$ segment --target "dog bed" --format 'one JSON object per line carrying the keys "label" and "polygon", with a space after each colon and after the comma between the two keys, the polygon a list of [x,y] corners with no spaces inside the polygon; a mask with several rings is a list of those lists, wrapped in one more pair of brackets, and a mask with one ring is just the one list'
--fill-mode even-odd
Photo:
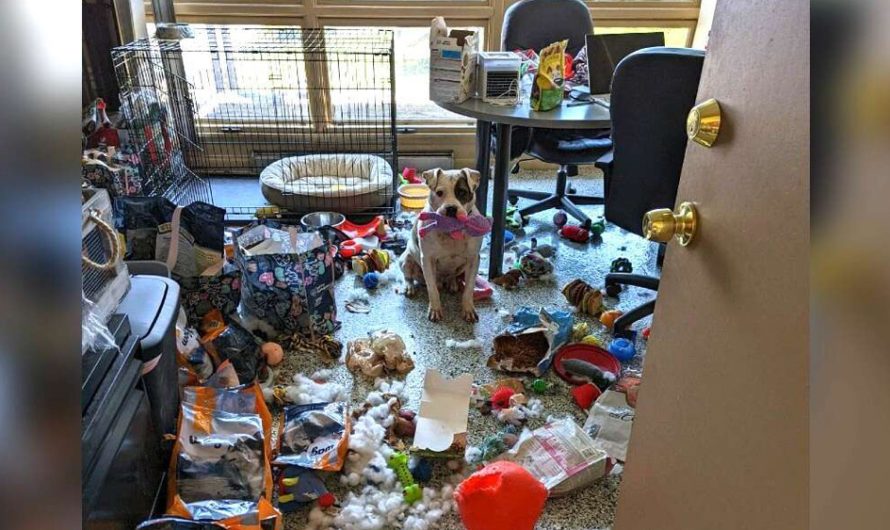
{"label": "dog bed", "polygon": [[382,158],[367,154],[322,154],[287,157],[272,163],[261,172],[260,179],[263,194],[269,202],[294,212],[323,211],[334,211],[346,214],[386,205],[393,197],[393,174],[391,166]]}

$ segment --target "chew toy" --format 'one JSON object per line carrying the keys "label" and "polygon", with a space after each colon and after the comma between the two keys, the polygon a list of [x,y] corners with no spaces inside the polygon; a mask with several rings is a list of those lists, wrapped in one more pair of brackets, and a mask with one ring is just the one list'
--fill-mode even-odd
{"label": "chew toy", "polygon": [[560,228],[559,234],[563,237],[577,243],[586,243],[590,238],[590,232],[585,228],[575,225],[567,225]]}
{"label": "chew toy", "polygon": [[562,292],[568,302],[582,312],[591,315],[596,315],[602,311],[602,293],[582,280],[576,279],[565,286],[562,290]]}
{"label": "chew toy", "polygon": [[465,237],[481,237],[491,232],[492,220],[477,213],[469,216],[459,217],[450,217],[441,215],[437,213],[424,211],[419,214],[419,219],[422,223],[419,228],[418,232],[420,237],[424,237],[433,230],[447,232],[454,239],[461,239]]}
{"label": "chew toy", "polygon": [[410,471],[408,464],[408,456],[402,452],[395,452],[390,457],[388,461],[388,465],[396,474],[403,487],[403,494],[405,502],[412,504],[418,501],[422,498],[422,491],[419,485],[415,481]]}
{"label": "chew toy", "polygon": [[524,468],[518,464],[507,461],[497,461],[474,473],[460,484],[455,491],[455,499],[461,519],[467,530],[533,530],[536,522],[542,513],[548,494],[547,488]]}
{"label": "chew toy", "polygon": [[609,310],[603,312],[600,317],[600,322],[610,330],[614,328],[615,322],[617,319],[623,315],[623,312],[619,310]]}
{"label": "chew toy", "polygon": [[357,275],[362,276],[369,272],[382,272],[388,269],[391,261],[390,255],[387,251],[378,249],[370,249],[366,255],[353,257],[351,261],[353,270]]}

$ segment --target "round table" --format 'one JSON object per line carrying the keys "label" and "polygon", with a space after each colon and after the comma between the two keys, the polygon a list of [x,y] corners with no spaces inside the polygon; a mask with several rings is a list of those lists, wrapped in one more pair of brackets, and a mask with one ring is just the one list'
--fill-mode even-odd
{"label": "round table", "polygon": [[497,133],[495,150],[494,185],[492,202],[493,218],[489,272],[489,279],[502,275],[504,247],[504,236],[510,156],[511,126],[553,129],[602,129],[611,127],[610,109],[599,100],[593,103],[578,104],[572,100],[564,100],[561,106],[549,111],[532,111],[527,102],[512,106],[491,104],[478,99],[469,99],[461,103],[437,103],[442,109],[477,120],[477,169],[482,176],[477,194],[477,208],[485,215],[490,167],[491,123],[495,124]]}

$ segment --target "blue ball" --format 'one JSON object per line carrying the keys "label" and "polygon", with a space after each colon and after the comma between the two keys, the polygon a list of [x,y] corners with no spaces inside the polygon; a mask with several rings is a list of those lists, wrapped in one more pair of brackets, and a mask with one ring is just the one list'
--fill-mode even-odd
{"label": "blue ball", "polygon": [[504,234],[504,242],[505,246],[510,244],[514,241],[515,237],[515,235],[510,231],[505,229]]}
{"label": "blue ball", "polygon": [[635,354],[635,349],[634,344],[631,340],[624,338],[615,338],[608,347],[610,353],[616,357],[620,362],[626,362],[632,359]]}
{"label": "blue ball", "polygon": [[377,289],[380,280],[378,272],[368,272],[363,276],[362,281],[365,288],[370,289]]}

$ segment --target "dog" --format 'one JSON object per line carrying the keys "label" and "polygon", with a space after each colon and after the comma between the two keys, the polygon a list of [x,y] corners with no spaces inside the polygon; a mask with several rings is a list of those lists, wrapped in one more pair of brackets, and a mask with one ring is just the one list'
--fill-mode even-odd
{"label": "dog", "polygon": [[[400,258],[400,266],[407,284],[406,295],[413,296],[418,286],[425,284],[429,298],[428,319],[434,322],[443,319],[443,310],[440,297],[440,289],[452,292],[459,291],[459,278],[463,278],[461,297],[461,316],[468,322],[474,323],[478,321],[473,298],[475,280],[479,267],[482,238],[467,236],[461,239],[455,239],[448,233],[434,230],[421,238],[418,231],[420,224],[419,220],[414,226],[406,250]],[[476,204],[476,191],[480,182],[480,172],[466,168],[459,170],[443,170],[439,168],[423,172],[422,176],[430,190],[429,199],[423,210],[457,218],[479,213]]]}

